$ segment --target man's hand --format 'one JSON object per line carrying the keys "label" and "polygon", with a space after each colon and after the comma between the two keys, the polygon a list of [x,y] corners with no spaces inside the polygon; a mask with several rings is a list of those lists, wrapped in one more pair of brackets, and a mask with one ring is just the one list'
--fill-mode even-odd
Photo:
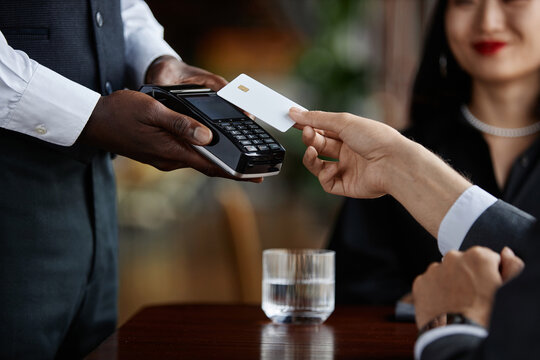
{"label": "man's hand", "polygon": [[[386,156],[394,151],[389,149],[404,138],[397,131],[386,125],[345,113],[329,113],[314,111],[309,112],[292,110],[290,114],[292,119],[303,126],[303,141],[308,147],[304,156],[303,163],[310,172],[317,176],[324,190],[333,194],[361,198],[374,198],[386,194],[384,162]],[[338,160],[336,161],[325,161],[318,158],[319,155]]]}
{"label": "man's hand", "polygon": [[190,117],[174,112],[149,96],[135,91],[121,90],[110,95],[101,97],[80,137],[79,141],[110,151],[153,166],[166,171],[180,168],[191,167],[209,176],[216,176],[231,177],[221,169],[196,152],[189,144],[206,145],[212,140],[212,134],[209,129]]}
{"label": "man's hand", "polygon": [[434,263],[430,265],[425,273],[417,277],[413,285],[413,292],[416,314],[416,322],[419,329],[426,325],[429,321],[447,313],[460,313],[486,328],[489,324],[489,319],[496,290],[503,284],[503,279],[499,271],[499,267],[501,263],[501,256],[487,248],[474,247],[464,252],[450,251],[444,257],[441,263]]}
{"label": "man's hand", "polygon": [[166,55],[158,58],[150,65],[147,71],[145,79],[145,83],[149,84],[164,85],[191,84],[196,84],[204,86],[216,91],[220,89],[228,83],[224,78],[197,67],[191,66],[171,56]]}
{"label": "man's hand", "polygon": [[518,257],[514,253],[509,247],[504,247],[501,253],[501,261],[500,270],[503,281],[505,283],[509,281],[515,277],[520,274],[524,267],[524,262]]}
{"label": "man's hand", "polygon": [[[294,126],[303,130],[303,140],[308,147],[305,153],[303,161],[308,170],[317,176],[324,190],[333,194],[362,198],[375,198],[389,193],[405,207],[426,230],[436,237],[440,223],[454,202],[471,184],[435,155],[420,145],[406,138],[394,129],[382,123],[346,113],[332,113],[291,109],[289,115],[298,124]],[[335,159],[335,161],[327,161],[317,158],[321,155]]]}

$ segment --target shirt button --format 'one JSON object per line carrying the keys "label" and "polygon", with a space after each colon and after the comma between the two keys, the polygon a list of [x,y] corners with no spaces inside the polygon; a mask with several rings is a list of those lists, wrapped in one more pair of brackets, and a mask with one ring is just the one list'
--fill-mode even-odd
{"label": "shirt button", "polygon": [[521,163],[522,167],[527,167],[529,164],[529,159],[526,155],[525,157],[521,158]]}
{"label": "shirt button", "polygon": [[45,135],[47,133],[47,129],[44,124],[41,124],[35,127],[37,128],[33,129],[40,135]]}
{"label": "shirt button", "polygon": [[113,90],[112,85],[110,81],[106,81],[105,85],[105,89],[108,95],[112,94]]}
{"label": "shirt button", "polygon": [[96,23],[98,27],[102,27],[104,22],[103,17],[101,13],[102,12],[97,11],[95,15],[95,17]]}

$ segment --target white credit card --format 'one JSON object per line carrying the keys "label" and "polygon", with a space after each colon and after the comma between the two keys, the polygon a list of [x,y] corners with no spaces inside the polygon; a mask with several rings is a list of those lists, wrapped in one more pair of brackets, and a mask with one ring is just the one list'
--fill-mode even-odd
{"label": "white credit card", "polygon": [[305,110],[306,109],[273,90],[262,84],[245,74],[241,74],[216,93],[219,96],[260,119],[262,121],[272,126],[283,133],[293,126],[295,122],[288,116],[289,108],[296,107]]}

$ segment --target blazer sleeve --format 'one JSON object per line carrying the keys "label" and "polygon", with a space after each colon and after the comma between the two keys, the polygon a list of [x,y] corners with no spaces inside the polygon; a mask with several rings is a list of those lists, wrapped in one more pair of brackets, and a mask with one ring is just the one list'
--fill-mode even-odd
{"label": "blazer sleeve", "polygon": [[500,252],[504,246],[508,246],[521,256],[525,255],[523,243],[527,233],[531,230],[536,221],[535,217],[499,199],[483,213],[479,217],[470,228],[465,237],[461,246],[460,250],[465,250],[476,245],[488,247],[497,252]]}
{"label": "blazer sleeve", "polygon": [[524,271],[517,277],[502,287],[496,295],[494,306],[490,322],[489,335],[484,339],[469,335],[454,335],[437,339],[427,346],[419,358],[423,360],[461,360],[476,359],[480,360],[497,359],[503,360],[518,359],[540,359],[540,286],[540,226],[535,224],[529,234],[519,241],[528,254]]}

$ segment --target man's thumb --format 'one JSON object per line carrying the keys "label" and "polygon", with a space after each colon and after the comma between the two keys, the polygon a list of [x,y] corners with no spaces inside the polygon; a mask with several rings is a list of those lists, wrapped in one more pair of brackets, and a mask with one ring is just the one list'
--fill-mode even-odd
{"label": "man's thumb", "polygon": [[212,141],[212,132],[207,127],[190,117],[189,116],[177,113],[169,109],[166,110],[169,110],[168,119],[165,123],[166,129],[176,136],[181,138],[190,143],[197,145],[206,145]]}
{"label": "man's thumb", "polygon": [[503,282],[507,282],[521,273],[525,265],[523,261],[518,257],[514,253],[510,248],[506,247],[501,251],[501,275]]}

